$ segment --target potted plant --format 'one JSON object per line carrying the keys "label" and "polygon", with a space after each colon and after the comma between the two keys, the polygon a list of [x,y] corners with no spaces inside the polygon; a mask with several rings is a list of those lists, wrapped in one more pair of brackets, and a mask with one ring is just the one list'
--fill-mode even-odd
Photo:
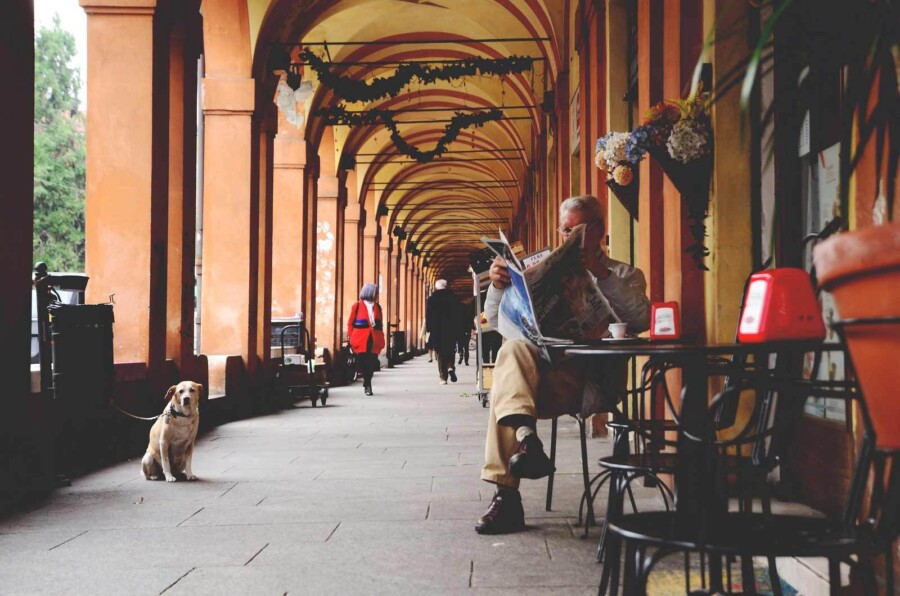
{"label": "potted plant", "polygon": [[632,218],[637,219],[638,215],[638,200],[637,165],[643,158],[643,150],[638,151],[632,142],[630,133],[624,132],[610,132],[597,140],[595,151],[595,166],[607,173],[606,184],[628,211]]}

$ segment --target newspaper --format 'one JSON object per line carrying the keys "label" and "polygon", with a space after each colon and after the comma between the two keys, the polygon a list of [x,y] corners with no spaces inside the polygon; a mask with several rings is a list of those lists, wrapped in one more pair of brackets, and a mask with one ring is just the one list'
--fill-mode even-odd
{"label": "newspaper", "polygon": [[499,309],[498,331],[505,337],[511,339],[526,339],[539,346],[555,343],[569,343],[589,338],[599,338],[605,333],[609,323],[621,321],[598,287],[594,277],[584,266],[582,252],[584,225],[576,226],[563,245],[526,269],[520,260],[513,255],[504,235],[499,239],[482,239],[492,250],[507,261],[511,282],[504,292]]}

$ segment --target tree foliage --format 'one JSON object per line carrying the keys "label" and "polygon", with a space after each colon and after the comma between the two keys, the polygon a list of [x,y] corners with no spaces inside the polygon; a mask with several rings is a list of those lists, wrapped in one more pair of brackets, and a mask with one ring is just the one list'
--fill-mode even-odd
{"label": "tree foliage", "polygon": [[85,185],[85,151],[84,116],[78,110],[78,95],[81,84],[79,73],[71,64],[75,54],[75,40],[73,35],[61,28],[59,17],[55,15],[51,28],[42,27],[35,37],[34,142],[34,220],[33,253],[34,261],[45,261],[51,271],[84,271]]}

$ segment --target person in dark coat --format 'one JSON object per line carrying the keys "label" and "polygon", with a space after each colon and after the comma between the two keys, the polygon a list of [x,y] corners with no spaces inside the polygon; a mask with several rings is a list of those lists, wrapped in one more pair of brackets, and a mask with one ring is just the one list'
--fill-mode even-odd
{"label": "person in dark coat", "polygon": [[378,354],[385,348],[385,338],[383,327],[381,306],[377,303],[377,288],[375,284],[370,283],[364,285],[360,292],[359,299],[352,307],[348,319],[348,334],[350,346],[356,356],[357,367],[364,383],[364,391],[366,395],[373,395],[372,386],[372,376],[378,365]]}
{"label": "person in dark coat", "polygon": [[460,333],[459,313],[461,312],[461,304],[458,298],[448,289],[446,280],[440,279],[435,284],[435,291],[428,299],[426,306],[426,326],[430,334],[429,339],[430,345],[434,349],[438,362],[438,368],[441,384],[446,384],[448,379],[453,382],[457,381],[454,359],[457,344]]}

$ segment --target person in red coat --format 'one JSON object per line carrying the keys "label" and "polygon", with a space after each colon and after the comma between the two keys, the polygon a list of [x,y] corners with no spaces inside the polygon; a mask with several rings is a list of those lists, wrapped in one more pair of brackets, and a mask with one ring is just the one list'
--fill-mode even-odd
{"label": "person in red coat", "polygon": [[375,284],[369,283],[364,285],[360,292],[358,301],[352,305],[348,322],[348,334],[350,346],[355,354],[358,370],[364,381],[364,391],[366,395],[373,395],[372,386],[372,376],[378,365],[378,354],[385,348],[385,339],[382,320],[382,311],[380,305],[376,302],[378,290]]}

